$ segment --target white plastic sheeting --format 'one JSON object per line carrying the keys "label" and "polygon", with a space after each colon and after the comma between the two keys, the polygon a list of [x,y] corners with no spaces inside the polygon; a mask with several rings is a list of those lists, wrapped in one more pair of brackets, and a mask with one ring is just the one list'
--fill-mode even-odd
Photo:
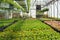
{"label": "white plastic sheeting", "polygon": [[49,8],[48,15],[48,17],[59,18],[60,18],[60,0],[56,1],[54,3],[50,3],[47,7]]}
{"label": "white plastic sheeting", "polygon": [[23,13],[24,12],[20,11],[20,16],[23,17]]}
{"label": "white plastic sheeting", "polygon": [[12,18],[12,14],[13,14],[11,9],[10,12],[7,10],[6,9],[5,15],[5,19],[11,19]]}
{"label": "white plastic sheeting", "polygon": [[54,15],[55,13],[55,18],[58,18],[58,11],[57,6],[58,8],[57,4],[57,0],[54,4],[54,10],[55,8],[54,12],[55,11]]}
{"label": "white plastic sheeting", "polygon": [[52,12],[52,7],[51,9],[52,5],[50,3],[48,6],[49,10],[48,13],[48,17],[51,17],[52,13],[51,10]]}
{"label": "white plastic sheeting", "polygon": [[52,2],[50,9],[51,7],[51,12],[50,10],[51,14],[51,18],[52,16],[54,19],[55,14],[54,9],[54,4]]}
{"label": "white plastic sheeting", "polygon": [[3,1],[0,5],[0,7],[9,8],[9,4],[7,3],[3,3]]}
{"label": "white plastic sheeting", "polygon": [[12,10],[10,10],[9,17],[9,19],[12,19],[13,16],[11,15],[13,15]]}
{"label": "white plastic sheeting", "polygon": [[30,13],[31,11],[31,16],[32,18],[36,18],[36,10],[31,10]]}
{"label": "white plastic sheeting", "polygon": [[36,7],[35,0],[31,0],[30,12],[31,13],[29,13],[32,18],[36,18]]}
{"label": "white plastic sheeting", "polygon": [[9,19],[9,13],[6,9],[5,18],[5,19]]}
{"label": "white plastic sheeting", "polygon": [[58,18],[60,18],[60,0],[58,2]]}

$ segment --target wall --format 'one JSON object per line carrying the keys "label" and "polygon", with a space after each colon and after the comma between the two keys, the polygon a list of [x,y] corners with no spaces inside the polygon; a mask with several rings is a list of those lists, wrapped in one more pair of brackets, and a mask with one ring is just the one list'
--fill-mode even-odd
{"label": "wall", "polygon": [[31,0],[30,12],[30,14],[32,18],[36,18],[36,7],[35,0]]}
{"label": "wall", "polygon": [[47,6],[49,9],[48,13],[48,17],[56,18],[60,18],[60,0],[56,1],[55,1],[51,3]]}

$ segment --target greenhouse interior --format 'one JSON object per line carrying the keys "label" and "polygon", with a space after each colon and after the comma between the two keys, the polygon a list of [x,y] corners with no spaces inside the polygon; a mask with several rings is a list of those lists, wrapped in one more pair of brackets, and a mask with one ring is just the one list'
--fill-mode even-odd
{"label": "greenhouse interior", "polygon": [[0,40],[60,40],[60,0],[0,0]]}

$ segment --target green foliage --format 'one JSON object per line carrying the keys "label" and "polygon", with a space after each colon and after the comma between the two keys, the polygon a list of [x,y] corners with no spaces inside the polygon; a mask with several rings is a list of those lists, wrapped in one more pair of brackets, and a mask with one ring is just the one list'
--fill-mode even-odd
{"label": "green foliage", "polygon": [[28,11],[30,8],[30,4],[31,0],[27,0]]}
{"label": "green foliage", "polygon": [[35,19],[25,19],[27,20],[18,19],[20,20],[16,23],[12,25],[6,29],[5,28],[4,32],[1,32],[0,35],[1,40],[3,39],[8,40],[60,40],[60,34],[56,32],[53,30],[51,29],[53,28],[49,28],[51,27],[43,23],[39,20]]}
{"label": "green foliage", "polygon": [[5,19],[0,19],[0,27],[5,26],[14,21],[14,19],[7,19],[9,20]]}
{"label": "green foliage", "polygon": [[42,10],[39,12],[44,12],[49,10],[50,9],[46,8]]}
{"label": "green foliage", "polygon": [[1,2],[5,2],[6,3],[11,4],[15,7],[24,11],[24,8],[15,1],[13,0],[0,0]]}

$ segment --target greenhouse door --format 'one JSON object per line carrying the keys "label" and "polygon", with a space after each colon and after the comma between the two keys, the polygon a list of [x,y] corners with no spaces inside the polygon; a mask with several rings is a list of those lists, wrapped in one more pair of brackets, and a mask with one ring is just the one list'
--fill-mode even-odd
{"label": "greenhouse door", "polygon": [[36,5],[36,17],[38,18],[42,17],[41,16],[39,11],[41,10],[41,5]]}

